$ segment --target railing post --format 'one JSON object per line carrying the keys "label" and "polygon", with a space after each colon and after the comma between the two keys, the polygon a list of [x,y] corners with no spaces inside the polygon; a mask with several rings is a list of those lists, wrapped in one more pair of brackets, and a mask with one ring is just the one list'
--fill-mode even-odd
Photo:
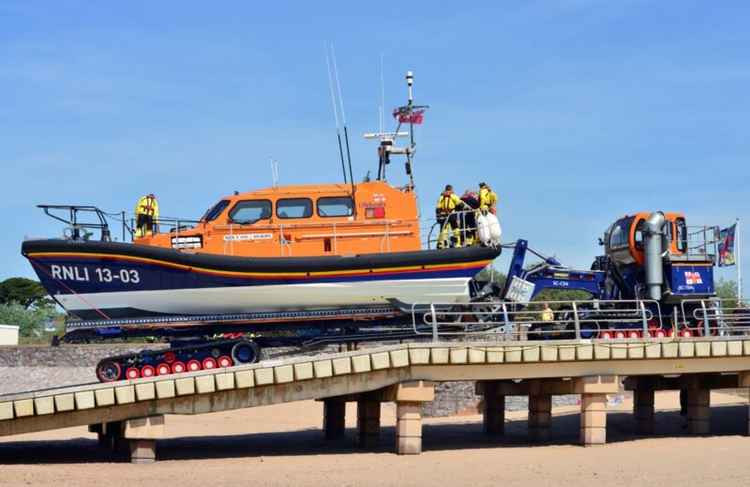
{"label": "railing post", "polygon": [[579,340],[581,339],[580,320],[578,314],[578,309],[575,301],[572,302],[572,307],[574,315],[573,317],[574,319],[574,324],[576,339]]}
{"label": "railing post", "polygon": [[705,304],[705,300],[701,300],[701,305],[704,321],[704,336],[710,336],[710,330],[708,314],[707,309]]}
{"label": "railing post", "polygon": [[513,330],[508,316],[508,312],[506,303],[503,302],[502,305],[504,324],[504,333],[507,334],[511,334],[511,339],[512,337]]}
{"label": "railing post", "polygon": [[648,328],[648,321],[646,315],[646,310],[644,302],[641,300],[638,301],[641,314],[642,325],[643,331],[643,336],[644,338],[648,336],[649,335]]}
{"label": "railing post", "polygon": [[430,303],[430,308],[432,316],[432,336],[433,342],[437,342],[438,340],[437,324],[436,313],[434,303]]}

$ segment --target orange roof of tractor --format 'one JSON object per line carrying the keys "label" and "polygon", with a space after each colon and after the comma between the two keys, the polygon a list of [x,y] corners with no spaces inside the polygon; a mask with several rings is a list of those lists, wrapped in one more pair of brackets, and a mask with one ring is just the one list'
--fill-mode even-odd
{"label": "orange roof of tractor", "polygon": [[153,228],[133,241],[138,244],[180,249],[181,251],[257,257],[343,255],[420,250],[421,245],[416,195],[409,187],[396,188],[384,181],[373,181],[356,184],[330,184],[282,186],[235,194],[221,199],[205,213],[201,219],[191,227],[183,227],[180,223],[165,225],[164,221],[157,219]]}

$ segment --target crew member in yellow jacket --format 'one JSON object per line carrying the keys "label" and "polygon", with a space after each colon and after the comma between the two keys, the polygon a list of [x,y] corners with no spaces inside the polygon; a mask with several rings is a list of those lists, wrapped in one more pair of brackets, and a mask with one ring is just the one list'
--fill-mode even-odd
{"label": "crew member in yellow jacket", "polygon": [[461,247],[460,228],[456,211],[458,209],[469,208],[454,192],[451,185],[446,185],[445,189],[439,198],[436,207],[436,216],[441,228],[437,244],[438,249],[450,246],[448,240],[449,236],[452,232],[451,244],[455,247]]}
{"label": "crew member in yellow jacket", "polygon": [[153,194],[149,194],[141,197],[138,201],[135,208],[135,216],[136,220],[135,229],[135,237],[142,237],[153,233],[156,226],[156,220],[158,220],[159,214],[158,202]]}
{"label": "crew member in yellow jacket", "polygon": [[489,212],[495,215],[497,214],[496,205],[497,205],[498,197],[496,193],[484,182],[479,183],[479,189],[480,211],[484,214]]}

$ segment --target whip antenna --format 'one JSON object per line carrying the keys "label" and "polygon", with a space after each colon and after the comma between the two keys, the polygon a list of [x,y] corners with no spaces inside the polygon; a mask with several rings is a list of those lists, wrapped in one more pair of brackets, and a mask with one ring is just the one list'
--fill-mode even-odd
{"label": "whip antenna", "polygon": [[341,113],[341,117],[343,126],[349,172],[349,178],[352,188],[352,195],[354,192],[354,185],[351,160],[349,143],[347,126],[344,108],[343,99],[340,82],[339,81],[337,65],[334,47],[332,43],[330,47],[331,51],[331,58],[333,66],[333,71],[338,93],[338,97]]}
{"label": "whip antenna", "polygon": [[327,46],[326,47],[326,60],[332,106],[335,120],[339,152],[345,184],[347,183],[347,175],[346,171],[341,138],[340,125],[337,106],[336,105],[336,99],[331,65],[330,58]]}

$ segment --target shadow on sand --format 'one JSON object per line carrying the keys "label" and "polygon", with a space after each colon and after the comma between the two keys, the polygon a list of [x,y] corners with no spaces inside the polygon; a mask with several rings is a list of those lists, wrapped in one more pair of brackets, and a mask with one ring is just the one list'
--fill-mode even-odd
{"label": "shadow on sand", "polygon": [[[320,429],[307,429],[289,432],[213,436],[187,437],[159,440],[157,457],[161,460],[184,460],[273,456],[322,455],[356,453],[364,451],[356,447],[356,431],[348,428],[346,438],[336,441],[325,441]],[[527,436],[527,423],[523,420],[507,421],[505,427],[505,436],[491,439],[483,434],[481,422],[463,422],[432,424],[425,425],[423,431],[423,449],[429,451],[492,448],[542,447],[549,445],[576,445],[578,440],[579,414],[568,414],[553,417],[549,440],[542,443],[530,443]],[[111,452],[99,447],[95,440],[88,437],[62,440],[0,443],[0,464],[54,464],[126,461],[125,455],[113,456]],[[712,407],[712,436],[734,436],[747,434],[747,405]],[[644,437],[633,434],[634,420],[630,412],[613,412],[608,414],[608,443],[633,441]],[[656,412],[656,433],[653,437],[686,437],[685,420],[677,411]],[[395,442],[395,427],[384,427],[381,431],[380,447],[368,451],[379,453],[392,453]]]}

